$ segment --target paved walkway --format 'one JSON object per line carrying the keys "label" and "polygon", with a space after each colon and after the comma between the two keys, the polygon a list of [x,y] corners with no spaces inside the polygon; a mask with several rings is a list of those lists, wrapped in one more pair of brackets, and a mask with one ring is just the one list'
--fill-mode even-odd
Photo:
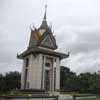
{"label": "paved walkway", "polygon": [[72,95],[64,94],[60,94],[58,98],[58,100],[73,100],[73,96]]}

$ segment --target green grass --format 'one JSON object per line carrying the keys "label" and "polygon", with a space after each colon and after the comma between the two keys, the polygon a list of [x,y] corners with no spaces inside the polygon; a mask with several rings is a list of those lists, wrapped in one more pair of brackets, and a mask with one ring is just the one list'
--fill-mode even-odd
{"label": "green grass", "polygon": [[87,98],[89,99],[85,98],[83,99],[78,99],[81,100],[100,100],[100,98]]}
{"label": "green grass", "polygon": [[13,92],[0,93],[0,96],[4,96],[13,97],[48,97],[49,96],[48,93],[34,93],[30,92],[32,93],[28,92],[30,93],[26,92],[28,93],[20,92],[15,92],[11,91]]}

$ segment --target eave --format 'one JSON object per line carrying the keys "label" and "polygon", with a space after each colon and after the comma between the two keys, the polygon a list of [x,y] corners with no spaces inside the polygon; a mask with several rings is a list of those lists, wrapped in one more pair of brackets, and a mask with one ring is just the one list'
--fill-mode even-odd
{"label": "eave", "polygon": [[41,47],[37,47],[29,49],[28,49],[23,52],[22,53],[17,55],[18,60],[19,59],[23,59],[27,56],[31,54],[37,54],[41,53],[47,55],[58,57],[61,59],[68,58],[69,56],[69,54],[62,53],[49,49],[48,49]]}

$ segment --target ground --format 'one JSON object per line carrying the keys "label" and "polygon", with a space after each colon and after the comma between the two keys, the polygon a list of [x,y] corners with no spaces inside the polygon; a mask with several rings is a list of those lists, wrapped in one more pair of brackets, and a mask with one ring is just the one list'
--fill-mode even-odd
{"label": "ground", "polygon": [[87,99],[78,99],[81,100],[100,100],[100,98],[89,98]]}

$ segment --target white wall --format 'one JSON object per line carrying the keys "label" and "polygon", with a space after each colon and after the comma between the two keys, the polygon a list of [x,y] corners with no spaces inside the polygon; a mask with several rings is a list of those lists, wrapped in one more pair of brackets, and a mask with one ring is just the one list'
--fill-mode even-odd
{"label": "white wall", "polygon": [[42,70],[42,55],[41,54],[37,55],[36,54],[34,55],[32,54],[26,57],[25,58],[23,62],[24,62],[23,65],[21,79],[21,89],[24,89],[24,80],[25,72],[24,74],[25,70],[25,59],[28,58],[29,58],[29,66],[27,67],[28,69],[27,80],[29,83],[29,88],[32,89],[41,89],[41,76],[42,72],[41,74]]}

